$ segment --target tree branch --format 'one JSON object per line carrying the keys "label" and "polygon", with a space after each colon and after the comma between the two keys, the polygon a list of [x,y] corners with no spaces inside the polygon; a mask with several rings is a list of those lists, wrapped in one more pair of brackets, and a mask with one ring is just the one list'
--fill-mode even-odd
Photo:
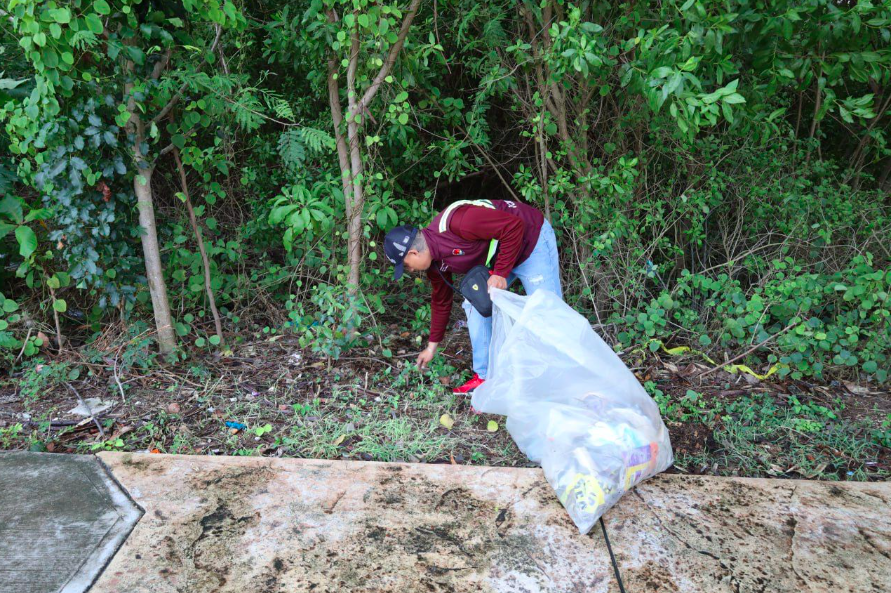
{"label": "tree branch", "polygon": [[[182,96],[188,86],[188,82],[184,82],[173,96],[157,115],[150,120],[151,123],[157,123],[162,120],[170,111]],[[222,27],[218,25],[216,27],[216,35],[209,49],[210,53],[214,52],[220,39],[222,31]],[[167,61],[169,61],[171,50],[168,49],[167,54]],[[156,79],[160,76],[160,71],[156,77],[153,72],[153,78]]]}
{"label": "tree branch", "polygon": [[380,86],[390,71],[407,37],[411,25],[416,15],[421,0],[412,0],[404,19],[398,35],[397,41],[393,44],[383,65],[359,103],[357,112],[361,112],[372,100],[378,91]]}

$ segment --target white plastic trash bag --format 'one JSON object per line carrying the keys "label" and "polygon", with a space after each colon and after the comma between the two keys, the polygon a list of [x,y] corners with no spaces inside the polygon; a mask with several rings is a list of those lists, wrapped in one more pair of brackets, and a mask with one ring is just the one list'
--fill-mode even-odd
{"label": "white plastic trash bag", "polygon": [[673,457],[668,432],[659,414],[658,407],[618,356],[593,330],[587,320],[551,292],[540,289],[530,296],[523,296],[500,290],[492,290],[494,309],[488,380],[473,393],[472,404],[477,411],[507,416],[506,427],[521,450],[533,461],[541,464],[546,477],[579,530],[586,534],[608,508],[635,484],[670,467]]}

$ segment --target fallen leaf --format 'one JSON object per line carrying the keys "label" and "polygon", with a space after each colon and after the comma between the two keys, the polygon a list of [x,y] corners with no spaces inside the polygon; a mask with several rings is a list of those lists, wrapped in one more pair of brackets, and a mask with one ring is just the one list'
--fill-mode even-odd
{"label": "fallen leaf", "polygon": [[152,454],[159,454],[161,453],[159,449],[155,448],[154,448],[150,450],[151,455]]}
{"label": "fallen leaf", "polygon": [[400,335],[401,338],[408,338],[411,334],[411,332],[407,331],[403,332]]}
{"label": "fallen leaf", "polygon": [[451,429],[454,425],[454,420],[447,414],[443,414],[439,420],[441,425],[442,425],[448,429]]}
{"label": "fallen leaf", "polygon": [[49,338],[42,331],[38,331],[37,337],[42,341],[42,346],[47,346],[49,343]]}
{"label": "fallen leaf", "polygon": [[452,379],[448,376],[441,376],[443,377],[439,377],[439,380],[442,385],[447,387],[450,386],[451,380]]}
{"label": "fallen leaf", "polygon": [[457,465],[456,461],[453,455],[453,454],[450,453],[450,463],[453,465]]}
{"label": "fallen leaf", "polygon": [[865,395],[870,393],[870,389],[855,384],[850,382],[845,381],[844,384],[847,389],[852,393],[858,395]]}
{"label": "fallen leaf", "polygon": [[783,473],[783,469],[779,466],[775,464],[770,464],[769,469],[765,472],[771,475],[782,475]]}
{"label": "fallen leaf", "polygon": [[111,438],[114,439],[119,438],[133,431],[135,427],[131,426],[122,426],[113,434]]}
{"label": "fallen leaf", "polygon": [[285,404],[280,404],[278,407],[279,410],[284,411],[290,411],[291,409],[291,407]]}
{"label": "fallen leaf", "polygon": [[167,412],[170,414],[179,414],[180,412],[180,407],[178,403],[174,402],[171,402],[167,407]]}
{"label": "fallen leaf", "polygon": [[230,434],[234,435],[239,433],[240,432],[239,429],[235,428],[231,428],[230,430]]}
{"label": "fallen leaf", "polygon": [[333,443],[334,446],[339,446],[345,440],[346,436],[347,435],[340,435]]}
{"label": "fallen leaf", "polygon": [[499,428],[499,426],[497,422],[493,420],[490,420],[487,425],[487,430],[490,432],[497,432]]}
{"label": "fallen leaf", "polygon": [[812,479],[817,477],[821,475],[826,469],[828,465],[828,462],[823,462],[815,467],[810,473],[804,474],[808,479]]}

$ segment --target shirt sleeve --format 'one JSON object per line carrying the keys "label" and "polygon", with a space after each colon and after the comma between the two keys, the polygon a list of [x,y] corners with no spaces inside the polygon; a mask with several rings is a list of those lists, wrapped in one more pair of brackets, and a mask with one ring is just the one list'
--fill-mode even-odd
{"label": "shirt sleeve", "polygon": [[448,228],[460,237],[469,240],[482,241],[499,240],[499,251],[493,272],[496,275],[507,278],[520,255],[525,229],[525,225],[522,219],[506,212],[480,206],[469,206],[460,207],[453,214]]}
{"label": "shirt sleeve", "polygon": [[431,283],[432,290],[431,307],[431,320],[429,342],[440,343],[444,337],[450,316],[453,300],[453,291],[443,279],[444,278],[452,283],[452,272],[439,272],[436,268],[440,262],[434,262],[427,271],[427,276]]}

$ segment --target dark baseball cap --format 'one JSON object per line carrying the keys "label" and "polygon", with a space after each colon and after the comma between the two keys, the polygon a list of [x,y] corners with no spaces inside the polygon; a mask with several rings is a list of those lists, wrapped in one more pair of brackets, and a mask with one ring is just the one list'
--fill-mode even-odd
{"label": "dark baseball cap", "polygon": [[386,235],[384,243],[384,249],[386,257],[394,266],[394,271],[393,280],[399,279],[403,275],[404,269],[404,258],[418,232],[418,228],[406,225],[402,225],[391,229]]}

